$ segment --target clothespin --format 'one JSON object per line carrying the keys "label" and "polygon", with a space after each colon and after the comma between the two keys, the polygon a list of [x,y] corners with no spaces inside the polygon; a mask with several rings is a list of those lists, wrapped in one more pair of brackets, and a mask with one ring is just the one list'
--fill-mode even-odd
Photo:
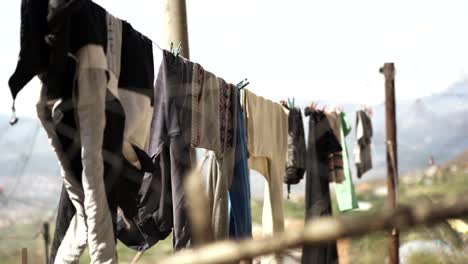
{"label": "clothespin", "polygon": [[238,89],[240,90],[247,86],[250,82],[249,82],[247,78],[244,79],[240,82],[237,84]]}
{"label": "clothespin", "polygon": [[171,53],[173,53],[175,57],[179,56],[181,50],[182,44],[183,43],[179,42],[178,46],[175,50],[173,44],[173,43],[172,41],[170,44],[170,49]]}
{"label": "clothespin", "polygon": [[370,118],[371,116],[372,118],[373,112],[372,107],[371,109],[369,106],[366,110],[366,111]]}
{"label": "clothespin", "polygon": [[295,98],[289,99],[290,98],[287,99],[288,103],[288,107],[292,109],[293,108],[295,107]]}
{"label": "clothespin", "polygon": [[177,57],[180,53],[182,47],[182,43],[180,41],[179,44],[176,50],[176,55]]}
{"label": "clothespin", "polygon": [[316,108],[318,104],[314,102],[313,101],[310,105],[310,109],[315,110],[316,110]]}
{"label": "clothespin", "polygon": [[18,119],[16,115],[15,105],[15,101],[13,101],[12,110],[12,117],[11,117],[9,122],[11,126],[15,125],[18,121]]}

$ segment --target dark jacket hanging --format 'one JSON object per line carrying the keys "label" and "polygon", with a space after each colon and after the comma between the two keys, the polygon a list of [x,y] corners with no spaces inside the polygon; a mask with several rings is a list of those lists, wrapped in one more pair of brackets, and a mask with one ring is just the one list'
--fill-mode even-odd
{"label": "dark jacket hanging", "polygon": [[[337,151],[341,151],[341,146],[331,130],[329,123],[324,113],[320,111],[316,111],[307,107],[304,114],[309,117],[309,129],[306,166],[306,221],[322,216],[328,216],[332,214],[329,185],[329,173],[328,160],[329,154]],[[338,263],[336,242],[331,242],[326,245],[316,247],[308,246],[304,246],[303,250],[302,261],[303,264],[319,263],[326,264]]]}

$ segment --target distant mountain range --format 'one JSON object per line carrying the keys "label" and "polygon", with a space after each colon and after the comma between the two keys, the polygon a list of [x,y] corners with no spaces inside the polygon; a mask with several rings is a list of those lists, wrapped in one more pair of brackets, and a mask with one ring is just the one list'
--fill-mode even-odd
{"label": "distant mountain range", "polygon": [[[436,163],[441,164],[468,149],[468,78],[454,84],[442,93],[411,101],[399,102],[397,105],[397,126],[399,171],[403,174],[427,166],[427,161],[429,156],[433,156]],[[383,104],[374,107],[374,115],[373,119],[375,132],[374,143],[375,169],[368,176],[380,176],[384,175],[386,161],[385,160],[385,109]]]}
{"label": "distant mountain range", "polygon": [[[454,84],[441,93],[411,101],[398,102],[397,107],[398,149],[399,170],[401,174],[426,167],[428,156],[433,156],[437,163],[442,163],[451,159],[468,148],[468,78]],[[17,125],[11,127],[8,122],[9,116],[0,116],[0,147],[1,151],[0,162],[0,190],[4,190],[0,197],[0,208],[10,193],[14,192],[10,200],[21,202],[33,201],[45,206],[55,207],[57,203],[61,185],[61,181],[58,164],[44,132],[37,119],[29,118],[21,118]],[[364,175],[363,180],[385,176],[386,167],[385,154],[385,111],[384,104],[372,106],[374,131],[373,146],[373,152],[374,170]],[[351,161],[353,160],[352,151],[355,141],[355,112],[361,105],[346,103],[340,103],[348,117],[353,130],[347,141]],[[253,196],[262,197],[263,181],[262,176],[253,173],[251,180]],[[303,182],[298,186],[293,188],[294,192],[303,193]],[[334,102],[321,102],[321,105],[338,105]],[[311,102],[298,102],[303,107]],[[307,126],[308,118],[303,120]]]}

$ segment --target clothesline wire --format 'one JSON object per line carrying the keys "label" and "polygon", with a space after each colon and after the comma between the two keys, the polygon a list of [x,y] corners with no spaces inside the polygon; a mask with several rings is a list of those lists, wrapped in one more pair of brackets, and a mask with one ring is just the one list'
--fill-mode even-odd
{"label": "clothesline wire", "polygon": [[26,167],[29,162],[31,156],[37,141],[39,130],[39,123],[37,123],[35,129],[33,141],[30,147],[28,152],[26,154],[24,159],[17,170],[15,174],[16,179],[14,184],[10,191],[5,197],[4,205],[8,205],[9,202],[12,198],[17,189],[18,186],[21,180],[24,175],[24,172]]}
{"label": "clothesline wire", "polygon": [[162,51],[164,51],[164,49],[163,49],[154,41],[146,36],[145,37],[147,38],[155,45]]}
{"label": "clothesline wire", "polygon": [[[143,36],[153,43],[156,47],[162,51],[166,50],[162,48],[161,47],[156,41],[155,41],[150,38],[146,35],[138,31],[136,32],[138,32]],[[181,45],[182,45],[182,43],[178,44]]]}
{"label": "clothesline wire", "polygon": [[163,51],[165,50],[161,48],[158,43],[147,36],[139,31],[135,29],[135,31],[136,31],[144,37],[148,39],[149,40],[162,51]]}

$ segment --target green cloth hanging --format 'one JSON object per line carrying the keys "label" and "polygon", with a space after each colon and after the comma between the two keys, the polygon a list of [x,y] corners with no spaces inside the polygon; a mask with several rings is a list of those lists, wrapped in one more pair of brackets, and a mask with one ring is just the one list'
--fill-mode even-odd
{"label": "green cloth hanging", "polygon": [[342,112],[338,115],[340,115],[341,126],[340,133],[342,148],[343,167],[343,171],[345,178],[344,182],[339,183],[335,183],[335,189],[337,200],[338,208],[340,212],[342,212],[358,208],[358,204],[353,181],[352,182],[352,177],[349,159],[348,150],[346,142],[346,136],[351,132],[351,128],[344,112]]}

